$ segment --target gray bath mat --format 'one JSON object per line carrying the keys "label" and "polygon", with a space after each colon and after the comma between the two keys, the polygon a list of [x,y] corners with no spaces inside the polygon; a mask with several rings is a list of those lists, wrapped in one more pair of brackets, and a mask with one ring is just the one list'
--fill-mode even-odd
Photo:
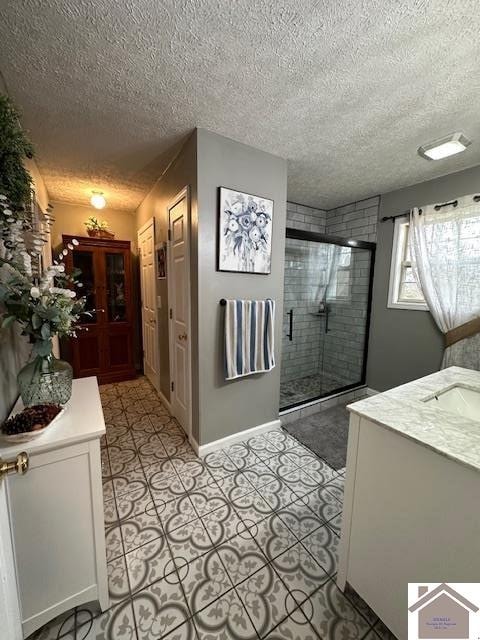
{"label": "gray bath mat", "polygon": [[290,434],[311,450],[318,456],[323,459],[335,470],[343,469],[346,464],[348,433],[349,415],[344,405],[340,405],[282,426]]}

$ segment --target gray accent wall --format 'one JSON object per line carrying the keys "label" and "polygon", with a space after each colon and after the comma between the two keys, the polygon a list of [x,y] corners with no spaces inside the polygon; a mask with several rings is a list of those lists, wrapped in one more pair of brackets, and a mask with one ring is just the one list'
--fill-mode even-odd
{"label": "gray accent wall", "polygon": [[[193,386],[198,388],[199,394],[193,405],[194,424],[193,433],[198,443],[202,445],[253,427],[278,419],[280,372],[286,208],[287,162],[281,158],[199,128],[197,132],[198,174],[198,359],[194,364]],[[269,198],[274,201],[271,274],[265,275],[220,272],[216,270],[217,260],[218,189],[221,185],[226,187]],[[218,303],[222,297],[256,299],[273,298],[276,303],[275,344],[276,367],[269,373],[249,376],[228,382],[224,380],[224,308]]]}
{"label": "gray accent wall", "polygon": [[[388,291],[394,227],[391,221],[378,223],[377,247],[367,374],[367,383],[369,387],[381,391],[391,388],[439,370],[443,352],[443,339],[429,312],[413,310],[391,309],[387,308]],[[412,207],[454,199],[461,196],[480,192],[480,165],[472,168],[385,194],[381,198],[379,217],[401,214]]]}

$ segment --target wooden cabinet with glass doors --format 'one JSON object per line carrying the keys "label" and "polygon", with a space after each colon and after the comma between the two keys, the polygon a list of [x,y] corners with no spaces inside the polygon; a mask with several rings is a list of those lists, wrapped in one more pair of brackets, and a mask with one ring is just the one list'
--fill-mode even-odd
{"label": "wooden cabinet with glass doors", "polygon": [[[83,316],[77,331],[77,338],[69,340],[66,356],[72,364],[75,377],[96,376],[100,384],[128,379],[136,376],[133,354],[133,313],[131,259],[130,242],[96,238],[77,238],[79,243],[67,256],[67,270],[78,269],[82,272],[79,277],[82,287],[77,290],[77,295],[86,297],[86,310],[90,313]],[[63,235],[64,246],[70,243],[73,237]]]}

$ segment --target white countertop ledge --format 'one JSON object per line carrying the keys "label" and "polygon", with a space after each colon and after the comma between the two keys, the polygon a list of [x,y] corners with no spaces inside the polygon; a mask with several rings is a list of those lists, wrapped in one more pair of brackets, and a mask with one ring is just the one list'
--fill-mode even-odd
{"label": "white countertop ledge", "polygon": [[[35,439],[25,443],[11,444],[0,441],[0,457],[4,459],[10,458],[23,451],[31,455],[45,452],[101,437],[105,432],[105,424],[96,376],[73,380],[72,395],[69,401],[65,406],[65,412],[49,429]],[[15,413],[24,406],[19,398],[14,408],[11,415]]]}
{"label": "white countertop ledge", "polygon": [[451,367],[425,377],[348,405],[347,409],[351,412],[423,445],[451,459],[459,462],[480,472],[480,422],[427,404],[423,401],[455,385],[461,385],[480,392],[480,372],[459,367]]}

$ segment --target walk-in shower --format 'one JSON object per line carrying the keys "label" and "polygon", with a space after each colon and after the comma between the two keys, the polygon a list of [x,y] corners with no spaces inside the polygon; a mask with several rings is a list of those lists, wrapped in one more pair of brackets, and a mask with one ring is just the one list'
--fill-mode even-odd
{"label": "walk-in shower", "polygon": [[286,409],[348,389],[364,383],[375,248],[375,243],[343,239],[306,231],[287,228],[285,266],[283,343],[281,376],[280,409]]}

